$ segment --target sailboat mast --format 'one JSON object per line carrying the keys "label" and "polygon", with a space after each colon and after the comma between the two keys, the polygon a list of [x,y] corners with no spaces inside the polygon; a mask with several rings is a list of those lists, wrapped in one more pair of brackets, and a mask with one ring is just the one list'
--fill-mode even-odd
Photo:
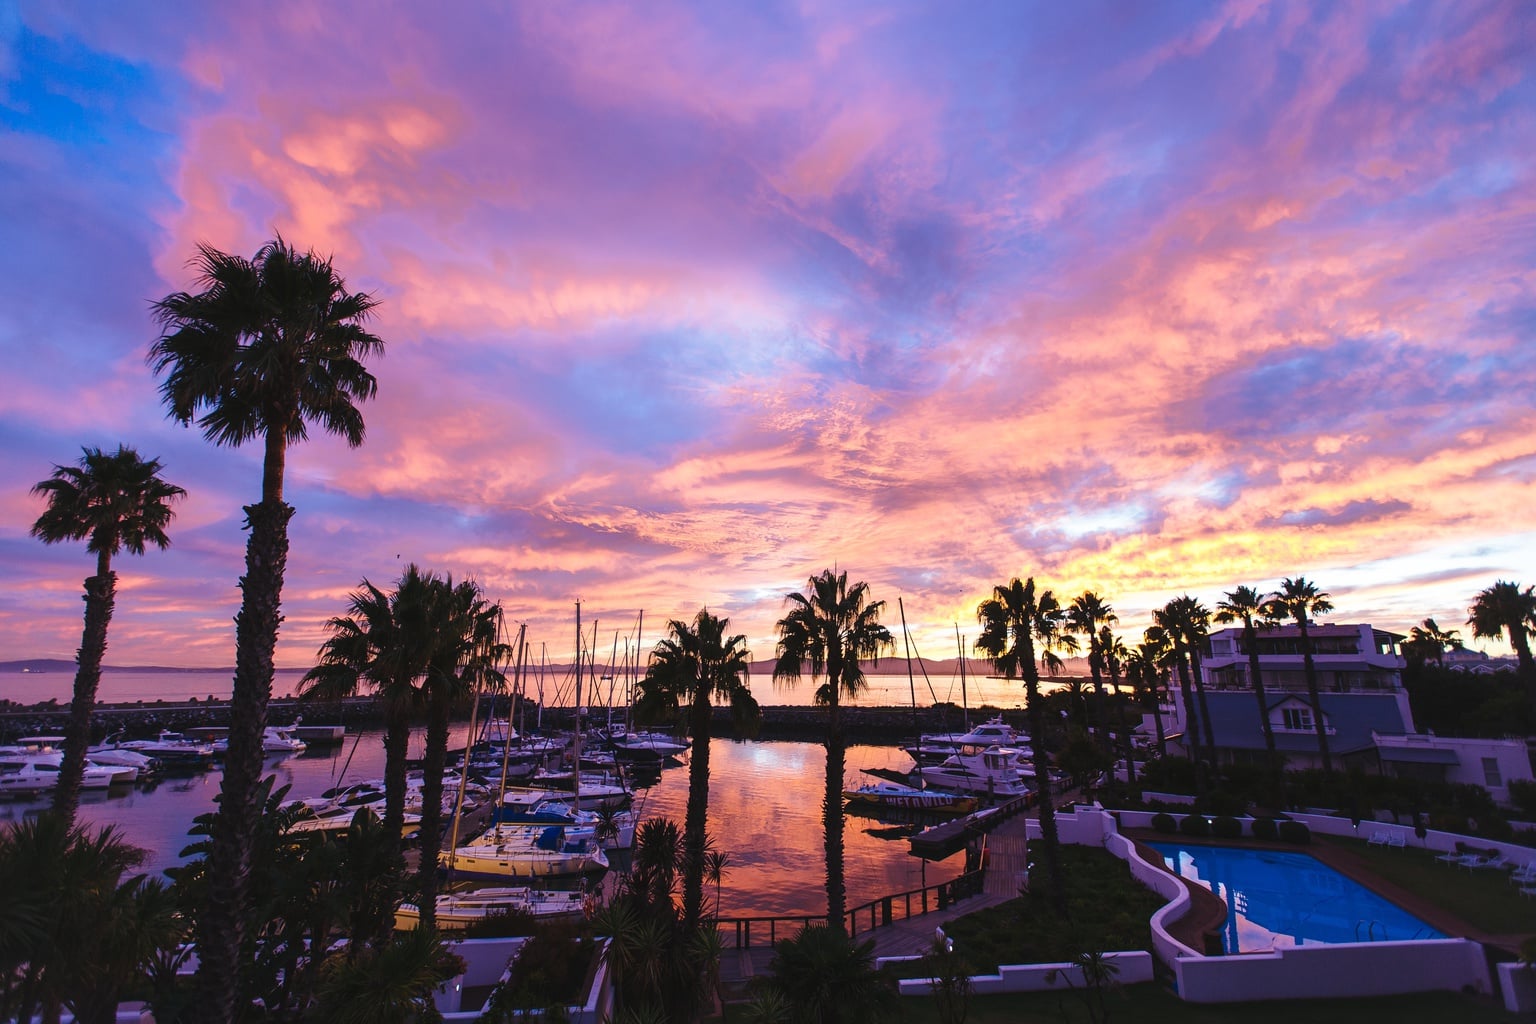
{"label": "sailboat mast", "polygon": [[[921,749],[921,734],[915,694],[915,678],[913,673],[911,644],[904,613],[903,600],[899,595],[898,602],[905,647],[911,697],[914,726],[914,741]],[[919,789],[922,785],[922,757],[916,757]]]}
{"label": "sailboat mast", "polygon": [[582,729],[581,696],[582,650],[581,606],[578,600],[576,606],[576,662],[575,685],[575,725],[573,779],[573,809],[580,809],[580,768]]}
{"label": "sailboat mast", "polygon": [[966,690],[966,659],[964,649],[964,642],[958,628],[958,623],[955,623],[955,627],[957,642],[957,649],[960,661],[960,677],[962,689],[963,724],[966,732],[970,732],[970,726],[968,714],[968,698]]}
{"label": "sailboat mast", "polygon": [[[464,798],[470,766],[471,754],[475,740],[475,727],[481,690],[486,677],[487,666],[480,662],[478,653],[470,663],[470,670],[474,676],[473,696],[469,726],[460,771],[460,778],[455,800],[452,819],[447,872],[447,878],[451,882],[456,859],[456,853]],[[501,609],[497,607],[496,647],[500,649],[503,624]],[[484,649],[477,643],[480,654]]]}
{"label": "sailboat mast", "polygon": [[[510,749],[511,745],[510,736],[506,736],[504,744],[504,753],[496,809],[497,826],[500,824],[500,812],[504,804],[505,789],[509,769]],[[514,690],[521,676],[525,646],[526,623],[522,623],[518,636],[518,653],[514,678]]]}

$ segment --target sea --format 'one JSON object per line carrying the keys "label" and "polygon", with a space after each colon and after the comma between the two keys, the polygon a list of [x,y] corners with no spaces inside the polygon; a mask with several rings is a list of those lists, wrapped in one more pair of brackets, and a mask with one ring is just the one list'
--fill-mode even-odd
{"label": "sea", "polygon": [[[728,862],[718,893],[723,917],[816,915],[825,913],[823,833],[820,815],[826,751],[817,743],[716,740],[712,741],[708,831]],[[142,869],[153,874],[181,863],[194,817],[212,810],[222,780],[218,768],[190,775],[173,775],[107,791],[82,793],[81,820],[96,826],[111,825],[146,853]],[[925,821],[896,811],[883,817],[846,816],[845,842],[848,906],[950,880],[963,870],[963,855],[932,863],[910,855],[906,838]],[[349,733],[343,743],[267,761],[266,770],[296,798],[319,796],[337,785],[382,777],[384,758],[381,730]],[[682,825],[689,781],[686,764],[664,768],[657,783],[636,792],[634,806],[641,818],[668,817]],[[848,749],[848,783],[868,780],[863,768],[909,769],[913,761],[896,746],[857,745]],[[42,811],[47,799],[0,801],[0,824]],[[449,746],[462,747],[468,728],[459,724]],[[420,757],[425,737],[413,735],[411,757]],[[708,899],[715,900],[715,886],[709,885]]]}
{"label": "sea", "polygon": [[[958,673],[942,675],[915,673],[911,679],[903,672],[874,672],[866,675],[867,689],[851,704],[880,707],[928,706],[942,701],[977,708],[985,705],[1003,710],[1024,707],[1023,683],[969,673],[963,683]],[[228,699],[232,685],[232,670],[108,668],[103,670],[97,696],[99,703],[113,703]],[[26,672],[0,671],[0,697],[25,705],[52,699],[67,705],[72,693],[73,671]],[[807,675],[797,685],[779,685],[765,675],[753,675],[749,684],[760,705],[811,706],[816,688]],[[574,686],[568,676],[529,675],[524,686],[528,696],[549,707],[571,707],[574,702]],[[623,702],[623,682],[613,683],[605,676],[597,681],[595,694],[591,683],[586,684],[582,703],[590,708]],[[273,697],[293,696],[304,671],[280,668],[274,678]]]}

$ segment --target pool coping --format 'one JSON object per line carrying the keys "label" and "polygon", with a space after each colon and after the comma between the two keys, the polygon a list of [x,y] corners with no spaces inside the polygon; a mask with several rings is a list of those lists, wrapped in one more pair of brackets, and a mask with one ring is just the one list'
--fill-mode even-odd
{"label": "pool coping", "polygon": [[[1467,938],[1518,955],[1520,943],[1524,936],[1496,935],[1488,933],[1412,891],[1387,880],[1370,869],[1368,862],[1331,837],[1314,834],[1309,844],[1299,844],[1244,838],[1236,843],[1230,840],[1211,837],[1172,836],[1149,829],[1130,828],[1121,833],[1141,846],[1148,842],[1173,841],[1192,846],[1234,847],[1306,854],[1392,902],[1448,936]],[[1210,926],[1204,923],[1210,910],[1206,907],[1195,922],[1196,908],[1179,921],[1177,938],[1196,948],[1210,949],[1206,938]],[[1204,893],[1220,906],[1220,920],[1225,920],[1226,902],[1205,887],[1185,880],[1187,886]],[[1191,942],[1183,931],[1192,924],[1200,924],[1201,928],[1190,933],[1198,940]],[[1164,871],[1181,878],[1163,863]],[[1149,853],[1161,857],[1154,848],[1146,847]],[[1198,900],[1198,892],[1191,895]]]}

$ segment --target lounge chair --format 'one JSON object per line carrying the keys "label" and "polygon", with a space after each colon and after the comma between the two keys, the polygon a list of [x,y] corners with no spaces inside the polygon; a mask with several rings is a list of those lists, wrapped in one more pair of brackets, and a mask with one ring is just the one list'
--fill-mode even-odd
{"label": "lounge chair", "polygon": [[1512,861],[1502,853],[1492,853],[1488,854],[1475,855],[1467,859],[1462,865],[1470,870],[1493,869],[1506,870],[1513,865]]}
{"label": "lounge chair", "polygon": [[1446,853],[1436,856],[1434,860],[1451,865],[1458,865],[1464,861],[1469,855],[1459,850],[1453,850]]}
{"label": "lounge chair", "polygon": [[1389,835],[1387,844],[1389,848],[1406,849],[1406,837],[1404,833],[1400,832],[1394,832]]}
{"label": "lounge chair", "polygon": [[1510,873],[1510,879],[1513,884],[1520,885],[1536,885],[1536,860],[1517,867]]}
{"label": "lounge chair", "polygon": [[1368,846],[1386,846],[1390,840],[1387,832],[1383,831],[1375,831],[1368,840]]}

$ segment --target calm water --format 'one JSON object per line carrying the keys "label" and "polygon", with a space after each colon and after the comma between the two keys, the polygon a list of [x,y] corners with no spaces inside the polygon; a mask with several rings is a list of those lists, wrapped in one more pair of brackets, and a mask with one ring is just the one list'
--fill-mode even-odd
{"label": "calm water", "polygon": [[1174,871],[1207,887],[1228,903],[1228,920],[1223,929],[1223,945],[1227,953],[1264,951],[1308,944],[1439,938],[1444,935],[1382,897],[1303,853],[1156,842],[1149,844],[1159,851]]}
{"label": "calm water", "polygon": [[[103,672],[97,699],[103,703],[164,700],[183,701],[193,697],[229,698],[233,673],[225,671],[146,672],[111,670]],[[67,705],[72,694],[73,676],[70,672],[27,673],[7,672],[0,675],[0,696],[21,703],[43,702],[51,698]],[[965,692],[971,708],[987,704],[1003,709],[1024,707],[1023,684],[974,674],[967,677]],[[913,689],[902,667],[901,674],[869,674],[869,689],[855,703],[862,705],[910,707]],[[811,706],[815,688],[806,678],[794,687],[776,687],[769,678],[754,676],[750,686],[761,704]],[[917,702],[924,707],[943,700],[962,704],[962,690],[958,674],[925,678],[920,673],[915,677]],[[570,682],[550,676],[543,681],[543,704],[552,707],[569,707],[573,704]],[[279,671],[274,680],[274,696],[291,695],[303,672]],[[586,692],[583,702],[595,708],[623,701],[620,693],[614,702],[604,690],[595,697]],[[526,687],[531,698],[539,698],[539,681],[533,678]]]}
{"label": "calm water", "polygon": [[[726,916],[815,915],[825,911],[820,803],[824,774],[824,749],[815,743],[735,741],[712,742],[709,830],[730,860],[720,893]],[[130,841],[148,851],[147,870],[157,871],[177,863],[194,816],[212,810],[221,780],[218,769],[188,777],[165,778],[121,793],[84,793],[80,816],[93,824],[116,824]],[[962,868],[960,856],[929,864],[910,856],[900,823],[848,816],[846,832],[847,877],[850,906],[884,895],[952,879]],[[291,797],[316,796],[339,783],[382,776],[383,763],[382,732],[372,731],[349,737],[344,745],[267,763],[280,784],[291,784]],[[659,783],[636,794],[636,807],[642,816],[665,816],[683,822],[687,791],[687,767],[664,770]],[[854,746],[848,752],[850,782],[861,768],[885,767],[906,771],[912,760],[895,747]],[[33,802],[0,802],[0,821],[14,820],[46,805]],[[422,737],[413,737],[412,756],[420,756]],[[463,744],[462,726],[453,737],[453,745]]]}

